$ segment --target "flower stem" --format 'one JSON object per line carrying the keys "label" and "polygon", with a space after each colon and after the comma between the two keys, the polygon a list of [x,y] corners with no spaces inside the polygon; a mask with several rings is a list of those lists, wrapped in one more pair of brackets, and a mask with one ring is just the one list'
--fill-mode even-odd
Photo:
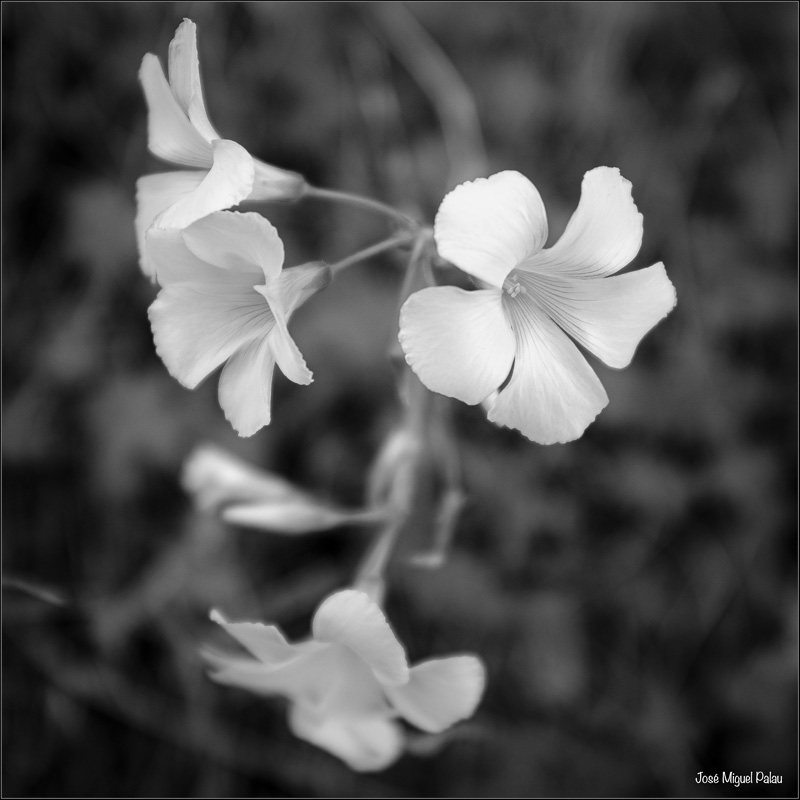
{"label": "flower stem", "polygon": [[322,200],[339,203],[375,212],[389,217],[406,228],[413,230],[419,229],[419,223],[397,209],[389,205],[373,199],[352,193],[310,186],[306,190],[305,196]]}
{"label": "flower stem", "polygon": [[402,526],[402,521],[397,520],[388,524],[368,550],[353,582],[354,587],[366,592],[380,605],[382,602],[385,591],[384,573],[393,549],[396,540]]}
{"label": "flower stem", "polygon": [[[397,433],[385,441],[382,449],[372,466],[373,491],[378,491],[378,496],[369,498],[372,504],[385,503],[390,515],[387,523],[365,555],[357,572],[354,585],[369,593],[374,598],[381,598],[385,590],[384,575],[398,541],[405,531],[412,513],[418,490],[419,473],[430,420],[432,396],[406,366],[401,394],[406,398],[404,417]],[[429,278],[433,232],[427,228],[421,230],[409,240],[414,242],[401,292],[401,304],[413,292],[429,284]],[[438,558],[440,549],[443,557],[446,543],[433,554]]]}
{"label": "flower stem", "polygon": [[417,238],[417,234],[404,234],[384,240],[351,255],[331,265],[330,268],[334,275],[341,271],[347,267],[365,260],[386,251],[411,243]]}

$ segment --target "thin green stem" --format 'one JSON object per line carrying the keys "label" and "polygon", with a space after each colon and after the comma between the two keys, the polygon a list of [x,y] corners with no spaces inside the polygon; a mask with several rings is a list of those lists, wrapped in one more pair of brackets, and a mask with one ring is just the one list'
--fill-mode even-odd
{"label": "thin green stem", "polygon": [[341,271],[347,267],[365,260],[386,251],[409,244],[417,238],[417,234],[405,234],[387,239],[370,246],[347,257],[331,265],[330,268],[334,275]]}
{"label": "thin green stem", "polygon": [[309,186],[306,191],[305,196],[322,200],[349,205],[354,207],[372,211],[387,216],[404,227],[414,230],[419,229],[419,223],[397,209],[374,199],[346,192]]}

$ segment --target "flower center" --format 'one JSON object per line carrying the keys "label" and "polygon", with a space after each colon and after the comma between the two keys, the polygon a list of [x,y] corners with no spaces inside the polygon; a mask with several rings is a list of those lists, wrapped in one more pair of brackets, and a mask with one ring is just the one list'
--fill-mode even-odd
{"label": "flower center", "polygon": [[514,272],[511,272],[506,278],[503,284],[503,289],[511,298],[515,298],[521,293],[526,293],[527,291],[526,287],[520,282]]}

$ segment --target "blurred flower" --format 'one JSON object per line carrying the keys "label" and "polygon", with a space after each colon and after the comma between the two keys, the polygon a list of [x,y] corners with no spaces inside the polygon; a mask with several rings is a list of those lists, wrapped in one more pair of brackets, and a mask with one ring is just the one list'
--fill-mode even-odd
{"label": "blurred flower", "polygon": [[219,510],[223,519],[234,524],[281,533],[299,534],[326,530],[347,525],[360,525],[378,522],[385,517],[379,510],[349,510],[333,508],[275,474],[257,469],[215,445],[202,445],[194,450],[183,464],[182,482],[184,489],[192,494],[199,508],[206,511]]}
{"label": "blurred flower", "polygon": [[286,500],[300,493],[292,483],[273,473],[258,469],[220,447],[210,444],[204,444],[195,448],[184,461],[181,478],[182,487],[192,495],[198,508],[203,511],[216,511],[229,504]]}
{"label": "blurred flower", "polygon": [[631,184],[615,169],[600,166],[584,175],[580,202],[560,240],[551,248],[543,249],[549,232],[541,195],[527,178],[512,170],[462,184],[445,197],[435,219],[435,238],[440,255],[476,278],[482,288],[472,292],[453,287],[431,287],[409,297],[401,312],[400,342],[410,366],[429,389],[474,405],[498,392],[487,411],[490,421],[517,429],[533,441],[546,444],[577,439],[609,400],[594,371],[564,332],[611,367],[627,367],[641,338],[675,306],[676,294],[662,263],[634,272],[609,278],[632,261],[642,244],[642,219],[631,197]]}
{"label": "blurred flower", "polygon": [[219,400],[225,416],[241,436],[250,436],[269,422],[272,375],[276,362],[286,377],[298,384],[309,384],[313,378],[287,328],[288,319],[296,308],[330,281],[329,267],[314,263],[283,270],[284,247],[273,225],[256,213],[216,212],[181,230],[150,229],[145,244],[163,289],[148,310],[157,351],[173,377],[190,390],[218,366],[225,363],[219,382]]}
{"label": "blurred flower", "polygon": [[144,248],[145,232],[154,223],[161,228],[184,227],[212,212],[227,209],[244,201],[295,200],[304,192],[306,184],[300,175],[272,166],[252,157],[246,150],[233,141],[222,139],[209,122],[205,107],[200,80],[196,40],[196,25],[186,18],[178,28],[169,48],[169,83],[158,59],[153,53],[145,55],[139,73],[148,107],[148,144],[152,153],[168,162],[196,169],[192,171],[162,173],[141,178],[137,183],[137,207],[136,227],[142,270],[152,279],[154,272]]}
{"label": "blurred flower", "polygon": [[210,652],[204,654],[214,670],[210,677],[219,682],[267,695],[285,695],[291,702],[289,725],[296,735],[338,756],[356,771],[372,771],[386,768],[400,756],[404,748],[404,735],[396,719],[400,716],[428,733],[438,733],[473,714],[483,692],[486,674],[482,663],[476,656],[466,655],[430,660],[409,668],[404,650],[379,607],[363,592],[351,589],[338,592],[323,602],[312,621],[312,639],[290,645],[276,627],[257,623],[229,623],[215,610],[211,618],[221,625],[251,653],[252,657],[224,655]]}

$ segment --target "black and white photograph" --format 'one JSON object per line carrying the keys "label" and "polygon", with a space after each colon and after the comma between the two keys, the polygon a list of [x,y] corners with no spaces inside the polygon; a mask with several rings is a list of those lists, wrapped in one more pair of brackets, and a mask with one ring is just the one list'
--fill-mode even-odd
{"label": "black and white photograph", "polygon": [[2,796],[15,798],[132,797],[796,798],[798,791],[798,3],[788,2],[38,2],[2,2]]}

